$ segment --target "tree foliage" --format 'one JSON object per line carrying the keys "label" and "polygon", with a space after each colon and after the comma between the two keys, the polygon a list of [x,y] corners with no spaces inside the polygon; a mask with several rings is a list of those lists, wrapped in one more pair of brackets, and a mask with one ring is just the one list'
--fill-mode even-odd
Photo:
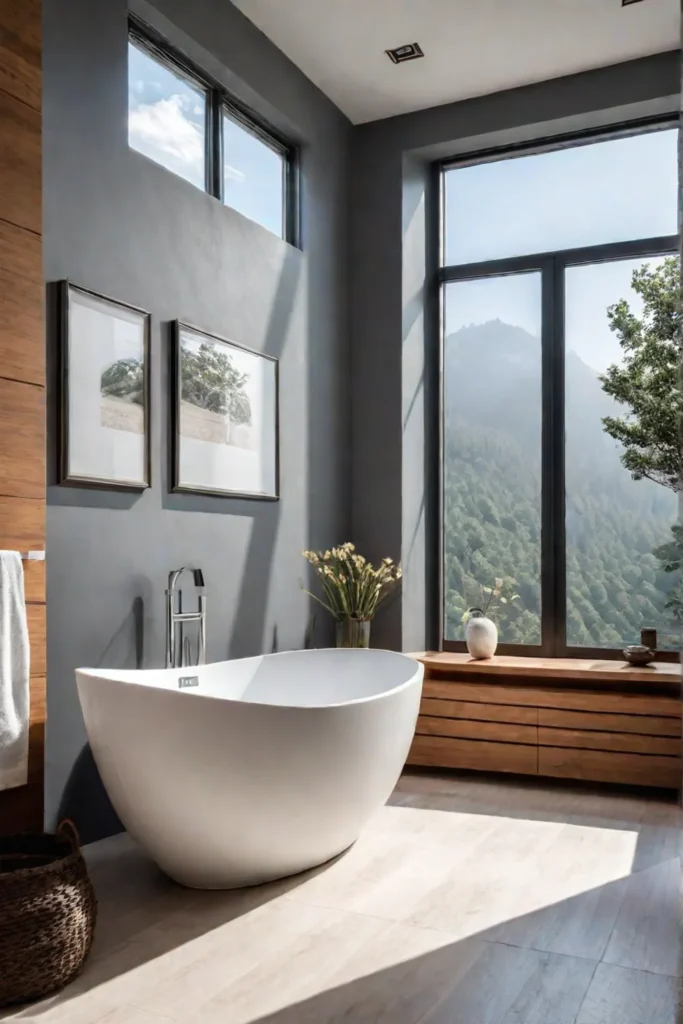
{"label": "tree foliage", "polygon": [[105,369],[101,377],[101,394],[122,399],[134,404],[144,405],[144,373],[142,361],[132,357],[118,360]]}
{"label": "tree foliage", "polygon": [[251,424],[251,403],[245,388],[250,375],[237,371],[229,355],[214,346],[202,341],[197,352],[188,346],[182,347],[182,399],[200,408],[223,415],[228,415],[234,424]]}
{"label": "tree foliage", "polygon": [[622,446],[621,462],[636,480],[647,478],[678,492],[683,489],[683,449],[681,429],[682,402],[679,376],[681,355],[680,267],[678,258],[670,257],[655,269],[647,265],[635,270],[632,277],[632,290],[642,300],[643,312],[638,317],[626,298],[608,308],[607,314],[611,330],[616,333],[622,352],[622,362],[610,366],[600,378],[605,393],[627,409],[625,415],[603,417],[604,430]]}

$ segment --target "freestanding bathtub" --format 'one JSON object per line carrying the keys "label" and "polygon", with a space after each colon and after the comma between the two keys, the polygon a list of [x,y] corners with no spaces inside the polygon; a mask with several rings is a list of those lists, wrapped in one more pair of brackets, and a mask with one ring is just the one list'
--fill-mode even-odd
{"label": "freestanding bathtub", "polygon": [[198,888],[231,888],[257,884],[301,871],[329,860],[353,844],[369,817],[388,799],[404,765],[415,729],[422,686],[423,666],[404,655],[384,651],[339,649],[284,653],[180,669],[127,671],[77,670],[78,691],[93,755],[112,803],[126,829],[167,874],[183,885]]}

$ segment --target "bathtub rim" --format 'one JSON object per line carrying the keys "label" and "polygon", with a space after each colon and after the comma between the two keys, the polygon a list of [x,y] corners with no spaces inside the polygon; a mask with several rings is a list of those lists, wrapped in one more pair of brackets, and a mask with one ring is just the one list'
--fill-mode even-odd
{"label": "bathtub rim", "polygon": [[143,682],[138,679],[125,677],[142,675],[152,672],[191,674],[192,668],[203,668],[227,665],[259,659],[272,659],[309,653],[304,650],[286,651],[213,662],[200,666],[188,666],[184,669],[110,669],[79,667],[74,670],[78,684],[80,676],[147,690],[156,690],[184,697],[199,698],[216,702],[295,711],[321,711],[329,709],[355,706],[377,701],[399,693],[418,682],[422,683],[424,676],[424,664],[406,654],[386,649],[358,649],[329,647],[312,649],[310,653],[334,652],[355,650],[363,654],[388,654],[414,663],[415,671],[411,677],[398,685],[369,696],[322,704],[283,704],[218,696],[190,688],[182,689],[165,687]]}

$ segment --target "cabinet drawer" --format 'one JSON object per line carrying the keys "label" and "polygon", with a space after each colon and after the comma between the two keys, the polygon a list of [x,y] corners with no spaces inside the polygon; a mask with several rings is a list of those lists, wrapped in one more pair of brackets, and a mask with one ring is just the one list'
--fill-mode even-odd
{"label": "cabinet drawer", "polygon": [[537,729],[535,725],[521,725],[514,723],[442,718],[421,715],[418,720],[416,733],[437,736],[456,737],[484,741],[495,741],[505,743],[521,743],[529,745],[537,744]]}
{"label": "cabinet drawer", "polygon": [[681,738],[682,733],[681,716],[673,717],[619,713],[601,713],[573,711],[539,708],[538,713],[538,722],[539,726],[584,730],[609,731],[620,733],[636,733],[651,736],[667,736]]}
{"label": "cabinet drawer", "polygon": [[680,788],[683,769],[681,758],[675,757],[552,747],[540,746],[538,750],[538,773],[542,775],[590,781],[599,781],[668,788]]}
{"label": "cabinet drawer", "polygon": [[481,721],[503,722],[536,725],[537,719],[537,709],[532,707],[508,705],[456,700],[439,699],[424,697],[421,703],[421,714],[430,716],[454,718]]}
{"label": "cabinet drawer", "polygon": [[497,772],[511,772],[525,774],[537,774],[538,746],[532,745],[481,741],[452,737],[416,735],[408,759],[409,764],[437,767],[470,769]]}
{"label": "cabinet drawer", "polygon": [[680,757],[683,751],[680,739],[673,737],[624,733],[560,729],[540,727],[538,731],[538,743],[543,746],[548,746],[646,754],[657,754]]}

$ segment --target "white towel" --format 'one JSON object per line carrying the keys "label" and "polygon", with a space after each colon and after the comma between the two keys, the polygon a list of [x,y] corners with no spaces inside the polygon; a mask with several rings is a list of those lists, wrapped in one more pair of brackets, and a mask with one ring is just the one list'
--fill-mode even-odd
{"label": "white towel", "polygon": [[0,550],[0,790],[20,786],[27,783],[28,755],[30,651],[25,602],[23,565],[19,552]]}

